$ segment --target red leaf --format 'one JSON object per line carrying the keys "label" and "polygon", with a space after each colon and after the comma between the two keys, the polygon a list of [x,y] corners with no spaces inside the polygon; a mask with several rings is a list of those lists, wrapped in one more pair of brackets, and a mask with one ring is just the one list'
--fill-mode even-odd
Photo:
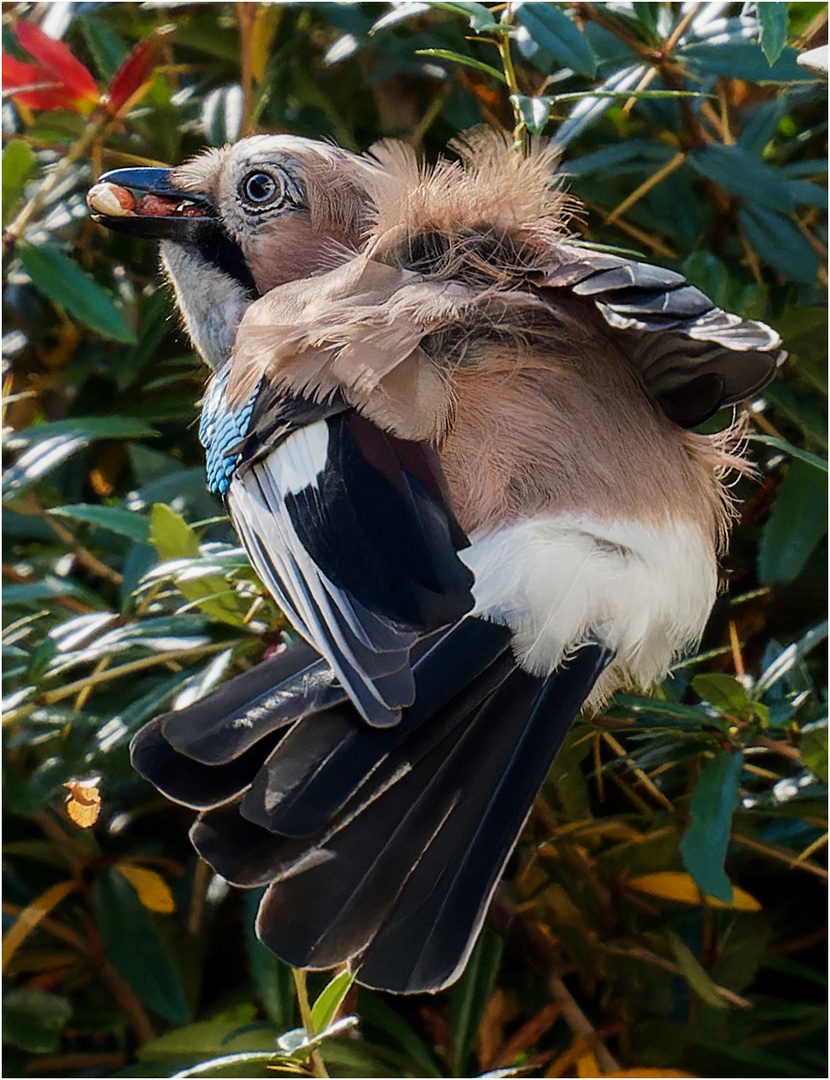
{"label": "red leaf", "polygon": [[[48,110],[67,107],[66,97],[62,87],[49,72],[39,66],[26,63],[4,53],[2,69],[2,85],[4,90],[9,90],[14,98],[35,109]],[[26,87],[48,83],[48,87],[36,90],[23,90],[16,92],[16,87]]]}
{"label": "red leaf", "polygon": [[112,78],[108,93],[108,110],[112,113],[116,113],[150,77],[161,57],[161,38],[156,34],[152,34],[134,47]]}
{"label": "red leaf", "polygon": [[63,42],[50,38],[37,24],[20,20],[16,23],[14,29],[18,42],[49,74],[53,80],[62,88],[65,107],[73,107],[82,112],[99,101],[99,92],[94,77]]}

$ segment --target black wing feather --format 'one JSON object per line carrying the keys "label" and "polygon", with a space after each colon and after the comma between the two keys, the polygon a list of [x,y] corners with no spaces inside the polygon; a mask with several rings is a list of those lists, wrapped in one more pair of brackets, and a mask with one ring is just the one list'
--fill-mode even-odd
{"label": "black wing feather", "polygon": [[236,472],[228,494],[230,510],[253,563],[298,630],[328,661],[366,719],[376,727],[398,722],[401,708],[412,704],[414,691],[408,652],[421,634],[456,621],[472,608],[472,574],[456,554],[468,542],[453,515],[435,452],[430,446],[395,439],[352,411],[338,411],[289,435],[266,454]]}
{"label": "black wing feather", "polygon": [[720,408],[749,397],[770,380],[785,357],[778,334],[767,325],[726,313],[675,271],[564,243],[558,250],[562,261],[543,276],[542,285],[549,287],[570,287],[576,295],[591,299],[608,324],[619,333],[619,339],[649,389],[670,418],[686,427],[696,426]]}

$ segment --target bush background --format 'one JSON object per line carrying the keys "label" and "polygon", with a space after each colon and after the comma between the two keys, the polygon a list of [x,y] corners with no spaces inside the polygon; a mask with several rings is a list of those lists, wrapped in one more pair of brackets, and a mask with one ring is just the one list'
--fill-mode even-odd
{"label": "bush background", "polygon": [[[4,93],[4,641],[4,1028],[6,1076],[166,1076],[224,1055],[243,1055],[202,1075],[264,1076],[277,1037],[300,1024],[293,977],[250,933],[257,897],[229,890],[195,859],[186,835],[191,813],[166,803],[130,770],[129,737],[157,713],[200,695],[280,642],[286,625],[241,555],[220,504],[207,495],[195,424],[204,381],[158,273],[155,246],[106,233],[87,217],[83,192],[103,169],[172,162],[254,131],[287,131],[363,150],[382,135],[407,138],[433,159],[457,132],[481,122],[543,130],[564,142],[566,186],[586,204],[580,227],[585,240],[627,248],[680,271],[727,309],[770,322],[783,336],[791,359],[751,408],[750,449],[759,477],[735,488],[741,514],[725,569],[728,581],[700,650],[649,698],[620,695],[601,718],[577,723],[537,803],[469,968],[455,988],[434,997],[394,998],[351,987],[337,1013],[358,1016],[357,1029],[324,1038],[321,1057],[331,1076],[468,1076],[521,1064],[527,1076],[615,1075],[800,1076],[825,1076],[826,628],[826,85],[796,65],[797,50],[826,42],[825,4],[735,4],[527,4],[489,8],[475,4],[74,4],[3,5],[3,53],[30,63],[18,23],[41,22],[89,71],[96,86],[40,108]],[[326,1027],[345,987],[309,977],[317,1028]],[[291,1052],[293,1036],[281,1043],[280,1070],[323,1072],[320,1058]],[[99,800],[100,818],[84,829],[70,815]],[[64,784],[87,781],[71,807]],[[65,83],[66,63],[40,60]]]}

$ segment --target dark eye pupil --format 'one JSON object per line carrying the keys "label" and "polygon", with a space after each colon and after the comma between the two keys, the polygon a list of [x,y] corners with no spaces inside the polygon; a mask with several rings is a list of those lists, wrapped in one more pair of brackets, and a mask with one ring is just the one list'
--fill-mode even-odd
{"label": "dark eye pupil", "polygon": [[249,177],[245,184],[245,194],[248,199],[255,203],[262,203],[272,198],[276,191],[276,184],[273,178],[267,174],[263,173],[256,173]]}

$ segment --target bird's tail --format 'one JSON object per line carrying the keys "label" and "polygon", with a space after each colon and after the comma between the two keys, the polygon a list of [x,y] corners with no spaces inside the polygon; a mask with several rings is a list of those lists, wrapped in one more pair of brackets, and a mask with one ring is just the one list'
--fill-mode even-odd
{"label": "bird's tail", "polygon": [[599,644],[585,643],[564,666],[545,679],[516,668],[508,628],[471,617],[423,640],[413,652],[416,700],[395,727],[373,728],[360,717],[326,667],[307,646],[299,644],[231,681],[205,700],[151,722],[133,739],[134,766],[170,798],[201,810],[190,835],[198,851],[226,880],[244,887],[268,885],[256,922],[260,939],[279,956],[296,967],[325,968],[350,960],[364,985],[401,993],[437,990],[453,981],[462,970],[483,921],[491,897],[537,793],[571,723],[610,656]]}

